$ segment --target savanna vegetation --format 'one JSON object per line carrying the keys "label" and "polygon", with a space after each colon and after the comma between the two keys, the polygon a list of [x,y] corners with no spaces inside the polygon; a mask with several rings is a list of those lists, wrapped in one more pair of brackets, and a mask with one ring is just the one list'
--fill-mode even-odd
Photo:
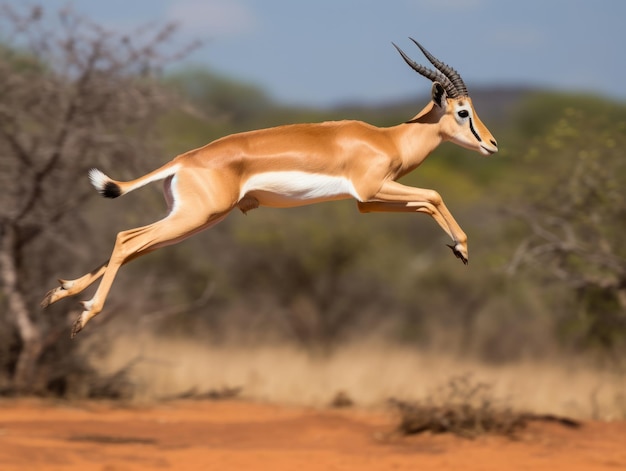
{"label": "savanna vegetation", "polygon": [[115,201],[101,200],[88,183],[85,170],[96,165],[118,179],[131,178],[157,167],[177,154],[229,133],[286,123],[358,118],[383,127],[409,120],[428,101],[426,96],[408,97],[395,104],[317,108],[294,107],[278,103],[258,87],[195,66],[161,70],[176,54],[165,55],[173,31],[169,28],[140,37],[141,45],[110,34],[68,12],[62,13],[59,37],[49,40],[40,10],[4,11],[8,27],[0,54],[0,177],[3,189],[0,199],[0,389],[6,394],[18,392],[88,396],[132,394],[134,367],[151,361],[151,352],[134,350],[110,372],[97,366],[119,339],[148,338],[152,347],[167,343],[204,344],[229,351],[284,346],[320,359],[359,341],[474,360],[494,366],[533,360],[580,358],[624,377],[626,342],[626,250],[620,243],[626,219],[624,149],[626,145],[626,105],[607,98],[512,88],[470,89],[476,108],[499,142],[501,152],[488,159],[446,143],[404,182],[438,190],[469,237],[470,263],[465,267],[446,249],[446,237],[431,219],[420,215],[360,215],[351,201],[284,210],[258,209],[246,215],[234,213],[221,224],[177,246],[163,249],[122,268],[104,312],[74,341],[69,340],[70,325],[79,308],[71,299],[41,311],[38,303],[58,277],[75,278],[108,258],[116,232],[160,219],[166,207],[156,185]]}

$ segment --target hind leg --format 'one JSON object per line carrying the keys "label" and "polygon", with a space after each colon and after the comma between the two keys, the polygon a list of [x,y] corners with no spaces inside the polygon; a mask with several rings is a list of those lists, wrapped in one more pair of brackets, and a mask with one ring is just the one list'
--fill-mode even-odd
{"label": "hind leg", "polygon": [[[52,289],[46,295],[40,304],[42,308],[46,308],[50,305],[64,298],[78,294],[87,288],[100,278],[103,276],[109,263],[108,260],[92,271],[79,278],[72,280],[59,279],[60,286]],[[125,264],[131,261],[140,255],[136,255],[125,260],[124,263]],[[149,252],[146,252],[141,254],[144,255]]]}
{"label": "hind leg", "polygon": [[72,335],[77,333],[96,315],[103,309],[105,301],[119,268],[129,261],[159,248],[177,243],[220,222],[234,208],[239,196],[239,188],[224,184],[215,174],[194,172],[180,172],[172,183],[173,210],[167,217],[150,225],[121,232],[117,236],[114,249],[102,275],[102,280],[93,298],[82,303],[84,309],[79,316],[73,326]]}
{"label": "hind leg", "polygon": [[83,310],[75,322],[72,329],[72,337],[82,330],[89,320],[102,311],[105,301],[120,267],[131,260],[165,246],[174,244],[196,233],[220,222],[229,212],[212,215],[208,218],[187,218],[170,216],[153,224],[139,228],[119,233],[110,259],[104,270],[101,283],[92,299],[82,302]]}
{"label": "hind leg", "polygon": [[[49,291],[40,303],[42,308],[46,308],[50,305],[66,297],[73,296],[83,291],[98,279],[103,276],[109,263],[108,260],[97,268],[81,277],[74,280],[69,280],[59,279],[60,286]],[[168,208],[171,213],[174,203],[174,196],[172,186],[173,176],[169,176],[164,183],[164,195]],[[127,263],[136,257],[130,257],[123,262]]]}
{"label": "hind leg", "polygon": [[49,291],[41,302],[41,307],[45,308],[54,303],[66,297],[80,293],[103,275],[109,262],[107,261],[94,270],[75,280],[67,280],[59,279],[60,286]]}

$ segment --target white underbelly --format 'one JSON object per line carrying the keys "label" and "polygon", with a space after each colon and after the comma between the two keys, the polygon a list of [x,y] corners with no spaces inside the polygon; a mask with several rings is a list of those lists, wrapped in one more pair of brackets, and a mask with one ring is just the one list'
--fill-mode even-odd
{"label": "white underbelly", "polygon": [[274,172],[266,172],[254,175],[245,182],[240,193],[240,199],[247,195],[256,198],[260,205],[275,207],[286,207],[303,205],[348,198],[360,199],[351,181],[344,177],[315,174],[298,171],[278,171]]}

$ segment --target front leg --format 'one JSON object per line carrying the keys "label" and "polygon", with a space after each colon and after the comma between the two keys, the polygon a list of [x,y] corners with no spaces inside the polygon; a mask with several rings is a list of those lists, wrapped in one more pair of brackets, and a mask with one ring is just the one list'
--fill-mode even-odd
{"label": "front leg", "polygon": [[422,212],[430,215],[453,240],[453,245],[448,245],[452,250],[455,256],[460,259],[464,264],[468,264],[468,256],[467,237],[453,217],[444,203],[440,195],[434,190],[416,188],[403,185],[393,181],[384,183],[379,191],[367,201],[358,203],[359,211],[364,212]]}

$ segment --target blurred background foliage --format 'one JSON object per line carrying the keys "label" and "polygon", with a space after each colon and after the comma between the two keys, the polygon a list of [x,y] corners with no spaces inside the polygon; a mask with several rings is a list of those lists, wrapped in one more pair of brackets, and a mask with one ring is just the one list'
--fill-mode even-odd
{"label": "blurred background foliage", "polygon": [[[582,355],[618,364],[626,348],[626,250],[621,242],[626,223],[624,149],[626,145],[626,105],[598,97],[514,88],[470,89],[478,114],[498,139],[501,152],[488,159],[445,143],[417,170],[403,180],[407,184],[438,190],[469,237],[470,265],[464,268],[445,246],[447,238],[431,219],[419,215],[359,214],[353,201],[345,201],[287,210],[261,208],[246,215],[234,213],[217,226],[181,244],[158,251],[123,268],[102,314],[83,332],[96,352],[106,349],[108,339],[122,332],[142,330],[160,337],[199,339],[211,344],[247,346],[281,342],[323,355],[354,339],[372,339],[499,363],[557,355]],[[408,97],[396,103],[315,108],[293,107],[276,103],[259,87],[197,67],[179,69],[156,78],[164,94],[175,97],[176,106],[165,106],[149,117],[155,122],[142,135],[152,143],[128,165],[128,156],[118,151],[108,158],[79,163],[85,168],[104,160],[102,170],[121,180],[163,164],[173,156],[227,134],[280,124],[356,118],[384,127],[410,120],[427,102],[427,96]],[[82,275],[108,257],[118,231],[155,221],[164,214],[165,204],[156,185],[119,200],[103,200],[89,188],[87,177],[72,181],[86,196],[78,209],[59,216],[57,236],[33,240],[19,261],[21,283],[11,289],[22,289],[34,323],[42,318],[37,303],[58,276],[69,279]],[[21,343],[11,319],[6,283],[0,297],[2,389],[10,392]],[[71,381],[50,373],[73,354],[69,348],[52,356],[49,344],[37,361],[40,380],[32,382],[35,392],[67,393]],[[13,54],[8,46],[0,51],[3,67],[23,71],[23,76],[52,73],[43,60]],[[71,300],[52,307],[49,314],[63,334],[54,340],[55,349],[70,344],[67,312],[75,308]],[[4,195],[20,191],[6,181]],[[71,363],[72,375],[88,370]],[[65,223],[72,232],[68,239],[62,230]],[[49,319],[40,328],[52,330]],[[56,254],[48,264],[45,254]]]}

